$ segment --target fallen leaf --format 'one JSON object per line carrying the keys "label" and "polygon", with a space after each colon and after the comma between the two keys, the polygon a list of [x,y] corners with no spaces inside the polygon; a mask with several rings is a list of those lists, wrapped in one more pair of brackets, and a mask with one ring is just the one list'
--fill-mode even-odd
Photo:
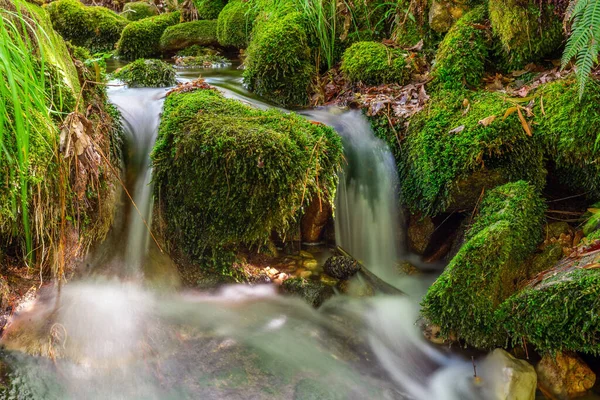
{"label": "fallen leaf", "polygon": [[479,125],[488,126],[496,119],[496,115],[492,115],[478,121],[478,123]]}
{"label": "fallen leaf", "polygon": [[529,126],[520,109],[521,108],[517,108],[518,115],[523,128],[528,136],[532,136],[531,128]]}
{"label": "fallen leaf", "polygon": [[462,125],[449,131],[448,133],[452,134],[456,134],[461,132],[465,129],[465,125]]}
{"label": "fallen leaf", "polygon": [[514,106],[516,107],[511,107],[507,109],[503,117],[503,121],[504,120],[510,116],[512,114],[517,111],[518,107]]}

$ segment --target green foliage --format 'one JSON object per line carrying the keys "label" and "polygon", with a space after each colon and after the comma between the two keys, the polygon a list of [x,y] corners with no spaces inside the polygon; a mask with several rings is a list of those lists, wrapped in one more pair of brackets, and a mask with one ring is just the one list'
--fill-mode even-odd
{"label": "green foliage", "polygon": [[[525,180],[540,188],[544,187],[546,171],[544,167],[542,146],[535,138],[527,136],[522,127],[516,112],[504,119],[505,110],[515,105],[505,99],[502,93],[441,90],[437,92],[427,108],[412,118],[402,148],[399,166],[402,199],[412,211],[433,215],[445,211],[455,198],[470,187],[460,187],[459,182],[478,173],[483,174],[484,182],[478,189],[479,194],[482,187],[491,187],[485,182],[486,176],[494,177],[495,170],[503,181]],[[486,125],[483,120],[489,117],[496,118]]]}
{"label": "green foliage", "polygon": [[308,90],[315,72],[305,29],[303,16],[299,13],[294,12],[281,17],[273,17],[261,23],[253,29],[253,38],[247,50],[246,69],[244,73],[244,81],[252,91],[282,106],[292,106],[305,105],[308,101]]}
{"label": "green foliage", "polygon": [[225,98],[215,90],[200,90],[190,93],[177,93],[167,96],[157,142],[152,155],[157,202],[167,226],[167,237],[196,263],[206,262],[207,254],[229,254],[241,245],[259,245],[268,241],[272,231],[285,232],[295,223],[301,209],[314,196],[320,195],[323,201],[332,201],[335,195],[338,168],[341,162],[342,150],[339,136],[329,127],[312,124],[296,114],[285,114],[276,110],[263,111],[251,108],[237,101]]}
{"label": "green foliage", "polygon": [[54,29],[74,45],[85,47],[94,52],[112,51],[124,28],[128,24],[128,20],[106,8],[100,7],[89,7],[85,6],[76,0],[59,0],[49,4],[46,8],[51,19]]}
{"label": "green foliage", "polygon": [[442,274],[430,288],[422,303],[422,312],[432,323],[440,325],[443,335],[455,334],[469,344],[479,348],[491,348],[504,345],[508,337],[500,328],[497,312],[499,305],[517,290],[517,285],[526,277],[522,262],[534,251],[537,244],[541,239],[541,231],[545,208],[544,203],[535,187],[523,181],[519,181],[501,186],[487,193],[482,202],[480,213],[467,234],[465,243]]}
{"label": "green foliage", "polygon": [[489,15],[494,35],[498,37],[500,44],[497,50],[500,60],[499,64],[503,69],[512,70],[521,68],[530,62],[535,61],[549,54],[559,48],[563,40],[563,34],[561,20],[554,14],[554,7],[550,4],[545,3],[541,4],[536,0],[496,0],[489,2]]}
{"label": "green foliage", "polygon": [[440,45],[436,54],[436,60],[431,74],[437,80],[437,84],[446,89],[458,89],[464,87],[479,87],[484,74],[486,59],[488,55],[488,32],[475,24],[481,25],[484,21],[487,13],[484,6],[478,6],[459,19],[446,35]]}
{"label": "green foliage", "polygon": [[257,15],[253,12],[253,9],[248,1],[236,0],[228,3],[219,14],[217,24],[216,34],[219,42],[222,46],[230,46],[238,48],[245,48],[248,46],[250,34],[252,30],[254,19]]}
{"label": "green foliage", "polygon": [[[317,40],[319,52],[318,58],[324,58],[328,69],[333,68],[337,59],[338,30],[337,26],[338,2],[330,0],[301,0],[296,2],[298,9],[305,18],[305,25],[309,31],[308,34]],[[341,2],[340,7],[345,3]]]}
{"label": "green foliage", "polygon": [[513,339],[513,343],[522,343],[523,338],[540,352],[573,351],[589,353],[596,355],[600,354],[600,271],[596,269],[572,269],[550,275],[537,285],[527,287],[504,302],[498,313],[504,327]]}
{"label": "green foliage", "polygon": [[179,12],[173,12],[143,19],[138,21],[132,22],[123,30],[121,37],[117,45],[118,54],[125,59],[130,60],[134,60],[140,58],[148,58],[160,54],[160,43],[161,37],[167,28],[178,23],[181,15]]}
{"label": "green foliage", "polygon": [[569,37],[562,58],[562,67],[564,68],[575,57],[576,73],[579,84],[579,97],[581,98],[593,67],[598,61],[598,56],[600,36],[600,1],[596,0],[571,0],[567,12],[565,20],[572,22],[571,29],[571,33]]}
{"label": "green foliage", "polygon": [[160,48],[165,53],[172,53],[190,46],[195,45],[205,46],[218,44],[216,34],[217,20],[200,20],[190,22],[182,23],[168,27],[161,36],[160,41]]}
{"label": "green foliage", "polygon": [[375,85],[386,83],[396,83],[403,84],[409,79],[409,71],[407,67],[404,54],[401,51],[392,49],[380,43],[372,42],[357,42],[350,46],[344,53],[341,66],[341,69],[347,78],[353,82],[362,82]]}
{"label": "green foliage", "polygon": [[135,21],[154,16],[158,15],[158,8],[153,4],[149,3],[145,1],[136,1],[134,2],[126,3],[123,8],[121,15],[125,16],[129,21]]}
{"label": "green foliage", "polygon": [[[590,191],[590,197],[597,197],[600,193],[600,182],[598,178],[600,171],[600,111],[597,105],[600,101],[600,86],[596,80],[590,81],[586,87],[579,102],[572,100],[578,96],[580,86],[576,84],[575,79],[571,76],[542,86],[536,91],[537,101],[540,107],[535,109],[535,116],[533,130],[535,140],[543,144],[548,158],[553,160],[560,180],[575,190]],[[543,105],[543,113],[540,106]]]}
{"label": "green foliage", "polygon": [[198,13],[198,18],[202,20],[210,20],[217,19],[221,11],[225,6],[227,0],[192,0],[195,6]]}
{"label": "green foliage", "polygon": [[139,59],[114,72],[114,77],[124,82],[130,87],[164,87],[175,86],[176,82],[176,73],[174,67],[160,60],[150,59]]}

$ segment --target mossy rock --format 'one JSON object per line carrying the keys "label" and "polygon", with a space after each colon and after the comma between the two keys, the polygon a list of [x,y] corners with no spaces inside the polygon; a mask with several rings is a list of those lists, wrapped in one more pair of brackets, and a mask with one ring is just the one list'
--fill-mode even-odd
{"label": "mossy rock", "polygon": [[541,352],[574,351],[588,353],[596,355],[600,354],[600,284],[600,269],[590,269],[572,268],[548,274],[546,279],[527,287],[504,302],[498,311],[503,325],[515,342],[522,343],[523,339]]}
{"label": "mossy rock", "polygon": [[518,181],[501,186],[487,193],[482,202],[480,213],[467,234],[465,243],[442,274],[430,288],[422,303],[422,314],[433,323],[440,326],[443,335],[448,336],[451,332],[471,345],[480,348],[491,348],[504,345],[508,336],[500,327],[496,313],[500,304],[517,290],[517,286],[527,275],[522,263],[534,250],[540,240],[545,207],[538,191],[535,187],[523,181]]}
{"label": "mossy rock", "polygon": [[166,222],[168,239],[184,251],[194,262],[201,263],[209,252],[211,258],[236,250],[241,245],[260,245],[267,243],[273,231],[285,232],[295,226],[300,210],[313,196],[320,195],[324,202],[334,199],[337,182],[337,172],[341,162],[342,150],[340,138],[330,127],[314,124],[295,114],[285,114],[277,110],[261,111],[224,97],[215,90],[199,90],[194,92],[172,94],[166,99],[157,142],[152,154],[157,201]]}
{"label": "mossy rock", "polygon": [[85,6],[77,0],[59,0],[49,4],[46,8],[51,19],[54,28],[61,36],[75,45],[88,48],[92,52],[109,52],[113,50],[124,28],[129,22],[127,19],[106,8],[97,6]]}
{"label": "mossy rock", "polygon": [[473,208],[482,190],[490,189],[501,182],[523,180],[529,181],[540,189],[544,186],[546,173],[543,155],[543,146],[533,137],[526,135],[516,112],[504,119],[506,110],[514,106],[501,93],[441,90],[437,92],[427,107],[412,118],[399,154],[399,170],[402,201],[414,212],[421,212],[426,215],[436,215],[451,208],[455,210]]}
{"label": "mossy rock", "polygon": [[353,82],[362,82],[369,84],[376,85],[386,83],[394,83],[405,84],[409,76],[409,70],[407,67],[405,57],[401,51],[389,48],[382,43],[372,42],[358,42],[353,44],[345,51],[342,59],[341,70],[348,79]]}
{"label": "mossy rock", "polygon": [[332,287],[317,280],[309,280],[302,278],[291,278],[284,281],[282,285],[282,291],[288,294],[298,296],[304,299],[309,304],[314,307],[318,307],[329,298],[333,296],[334,292]]}
{"label": "mossy rock", "polygon": [[244,74],[244,81],[250,90],[277,104],[284,106],[301,106],[307,104],[310,84],[316,72],[308,43],[308,38],[303,24],[304,18],[301,13],[294,12],[278,18],[274,17],[261,23],[254,28],[252,40],[247,50],[246,67]]}
{"label": "mossy rock", "polygon": [[494,35],[498,38],[497,55],[500,60],[498,64],[501,68],[508,71],[523,68],[527,63],[538,60],[559,49],[564,39],[561,19],[554,12],[554,6],[546,3],[542,5],[536,0],[495,0],[488,2],[490,21]]}
{"label": "mossy rock", "polygon": [[182,23],[168,27],[161,36],[160,41],[160,47],[162,52],[166,54],[172,54],[178,51],[193,45],[205,46],[218,45],[216,34],[217,20],[200,20],[190,22]]}
{"label": "mossy rock", "polygon": [[159,13],[158,8],[153,4],[149,3],[145,1],[136,1],[134,2],[126,3],[123,8],[121,15],[128,19],[130,21],[137,21],[146,18],[158,15]]}
{"label": "mossy rock", "polygon": [[216,32],[219,43],[223,46],[229,46],[239,48],[245,48],[248,46],[250,34],[252,30],[254,19],[256,16],[249,1],[236,0],[228,3],[219,14],[217,24],[217,28]]}
{"label": "mossy rock", "polygon": [[537,105],[534,111],[533,135],[536,140],[542,143],[549,159],[553,160],[559,181],[576,191],[590,191],[590,197],[597,198],[600,194],[600,134],[600,110],[597,105],[600,101],[600,86],[597,80],[592,80],[587,84],[582,99],[578,100],[578,87],[574,74],[566,78],[543,85],[535,92]]}
{"label": "mossy rock", "polygon": [[160,46],[160,40],[165,30],[169,27],[177,24],[180,20],[180,12],[173,12],[143,19],[138,21],[132,22],[123,30],[121,37],[117,45],[117,49],[118,55],[128,60],[134,60],[140,58],[147,58],[159,55],[161,51]]}
{"label": "mossy rock", "polygon": [[203,20],[211,20],[216,19],[221,11],[225,6],[227,2],[226,0],[193,0],[194,5],[196,8],[198,15],[198,19]]}
{"label": "mossy rock", "polygon": [[488,47],[490,43],[490,33],[481,27],[486,18],[487,12],[485,6],[478,6],[458,20],[446,35],[440,45],[436,54],[436,59],[431,74],[436,80],[436,84],[446,89],[455,89],[465,87],[475,88],[479,86],[485,71],[485,64],[488,54]]}
{"label": "mossy rock", "polygon": [[176,82],[176,73],[174,67],[160,60],[152,59],[138,59],[115,72],[114,77],[124,82],[130,87],[164,87],[175,86]]}

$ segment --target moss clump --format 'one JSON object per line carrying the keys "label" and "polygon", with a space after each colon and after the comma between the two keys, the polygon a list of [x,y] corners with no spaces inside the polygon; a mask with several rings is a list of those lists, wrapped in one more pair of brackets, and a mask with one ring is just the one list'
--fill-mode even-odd
{"label": "moss clump", "polygon": [[529,62],[535,61],[551,53],[559,48],[564,38],[561,20],[554,12],[554,7],[550,4],[541,4],[534,0],[495,0],[488,2],[490,21],[494,35],[499,39],[500,45],[497,50],[499,56],[501,60],[500,65],[507,70],[520,69]]}
{"label": "moss clump", "polygon": [[154,59],[138,59],[115,72],[114,77],[124,82],[130,87],[167,87],[176,85],[176,73],[174,67],[162,61]]}
{"label": "moss clump", "polygon": [[482,201],[480,213],[475,222],[467,233],[465,243],[442,274],[430,288],[422,303],[422,312],[431,322],[440,326],[445,336],[452,332],[469,344],[481,348],[489,348],[499,345],[504,345],[507,337],[500,328],[496,313],[498,306],[516,290],[516,284],[526,276],[522,264],[528,255],[532,253],[540,240],[545,207],[537,189],[523,180],[501,186],[489,192]]}
{"label": "moss clump", "polygon": [[135,21],[150,17],[155,16],[159,14],[158,9],[155,5],[144,1],[137,1],[135,2],[126,3],[124,6],[121,14],[126,17],[130,21]]}
{"label": "moss clump", "polygon": [[46,8],[51,19],[54,29],[74,45],[85,47],[94,52],[112,51],[122,32],[129,21],[110,10],[102,7],[89,7],[85,6],[76,0],[60,0],[50,3]]}
{"label": "moss clump", "polygon": [[[542,86],[536,93],[539,98],[538,103],[540,108],[535,110],[534,138],[544,144],[549,159],[553,160],[560,180],[575,190],[591,191],[592,197],[600,195],[600,182],[598,178],[600,171],[600,111],[597,106],[600,101],[600,85],[594,80],[589,82],[581,100],[577,102],[578,89],[574,75]],[[543,113],[540,105],[543,104]]]}
{"label": "moss clump", "polygon": [[160,54],[160,43],[161,37],[167,28],[178,23],[180,19],[180,12],[173,12],[143,19],[138,21],[132,22],[123,30],[121,37],[117,45],[118,54],[125,59],[132,60],[140,58],[148,58]]}
{"label": "moss clump", "polygon": [[221,11],[225,6],[227,0],[192,0],[195,6],[198,13],[198,18],[201,20],[211,20],[216,19]]}
{"label": "moss clump", "polygon": [[303,25],[304,20],[301,13],[294,12],[281,17],[274,17],[265,21],[261,21],[260,25],[255,27],[253,31],[253,38],[247,50],[246,69],[244,73],[244,81],[252,91],[282,106],[294,106],[305,105],[308,101],[308,90],[315,72],[305,29]]}
{"label": "moss clump", "polygon": [[507,109],[514,106],[499,93],[442,90],[437,92],[428,107],[413,117],[409,126],[400,156],[399,169],[402,199],[412,211],[432,215],[445,211],[451,206],[455,209],[473,207],[483,189],[494,187],[500,182],[526,180],[540,188],[544,186],[546,173],[543,160],[543,150],[539,141],[525,133],[516,112],[504,119],[504,115]]}
{"label": "moss clump", "polygon": [[285,114],[276,110],[262,111],[251,108],[235,100],[227,99],[214,90],[199,90],[194,92],[172,94],[166,99],[157,142],[152,154],[157,201],[166,222],[166,237],[196,263],[204,262],[207,254],[215,254],[235,250],[240,246],[266,243],[273,231],[286,232],[296,220],[300,209],[314,196],[320,195],[325,202],[334,198],[342,150],[339,136],[329,127],[312,124],[296,114]]}
{"label": "moss clump", "polygon": [[375,85],[394,82],[395,83],[404,84],[409,77],[409,73],[404,56],[401,51],[392,49],[380,43],[372,42],[358,42],[351,45],[344,53],[342,60],[341,69],[347,78],[353,82],[362,82]]}
{"label": "moss clump", "polygon": [[535,346],[539,352],[573,351],[589,353],[596,355],[600,354],[600,271],[596,269],[572,269],[553,274],[534,286],[529,286],[505,301],[499,312],[504,327],[516,342],[522,343],[523,339]]}
{"label": "moss clump", "polygon": [[245,48],[248,46],[250,33],[252,30],[253,21],[255,16],[252,12],[251,4],[247,1],[236,0],[227,4],[219,14],[217,24],[217,39],[222,46],[230,46],[238,48]]}
{"label": "moss clump", "polygon": [[201,20],[177,24],[169,27],[165,30],[160,39],[160,47],[163,53],[174,53],[192,45],[196,45],[205,46],[218,44],[216,36],[216,20]]}
{"label": "moss clump", "polygon": [[485,61],[487,57],[489,37],[487,31],[473,25],[483,23],[487,13],[485,6],[479,6],[469,12],[459,19],[446,35],[440,45],[436,54],[436,61],[432,71],[432,76],[436,79],[439,86],[448,89],[455,89],[463,87],[478,87],[485,72]]}
{"label": "moss clump", "polygon": [[176,57],[175,62],[177,67],[186,68],[198,67],[201,68],[218,68],[228,66],[232,63],[226,58],[217,54],[203,54],[205,55],[194,56]]}

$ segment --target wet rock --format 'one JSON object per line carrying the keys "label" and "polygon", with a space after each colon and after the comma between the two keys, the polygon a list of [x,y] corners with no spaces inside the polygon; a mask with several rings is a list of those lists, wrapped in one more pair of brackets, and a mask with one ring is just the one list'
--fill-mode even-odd
{"label": "wet rock", "polygon": [[296,385],[294,392],[294,400],[341,400],[347,397],[343,392],[339,392],[341,388],[333,386],[328,382],[327,383],[310,379],[301,379]]}
{"label": "wet rock", "polygon": [[494,382],[493,399],[498,400],[534,400],[537,384],[537,376],[534,367],[526,361],[517,359],[502,349],[495,349],[483,362],[482,368],[485,372],[485,375],[495,377]]}
{"label": "wet rock", "polygon": [[302,278],[307,279],[311,277],[312,276],[312,272],[310,271],[303,271],[299,273],[299,277]]}
{"label": "wet rock", "polygon": [[340,291],[345,294],[354,297],[369,297],[374,295],[375,291],[374,287],[365,281],[355,279],[351,279],[340,282],[339,287]]}
{"label": "wet rock", "polygon": [[328,221],[332,214],[332,209],[328,202],[321,201],[317,198],[312,200],[303,217],[302,218],[301,222],[302,242],[315,243],[320,241],[324,229]]}
{"label": "wet rock", "polygon": [[292,278],[284,281],[281,287],[283,292],[289,294],[300,296],[311,305],[314,307],[319,307],[322,303],[333,295],[333,288],[319,281],[309,280],[301,278]]}
{"label": "wet rock", "polygon": [[316,259],[307,259],[303,261],[302,266],[307,269],[312,270],[316,270],[318,267],[318,263]]}
{"label": "wet rock", "polygon": [[468,8],[463,1],[434,0],[431,4],[429,12],[429,24],[431,29],[439,33],[447,32],[452,26],[456,20],[460,18]]}
{"label": "wet rock", "polygon": [[314,256],[309,252],[302,250],[300,250],[299,255],[303,258],[314,259]]}
{"label": "wet rock", "polygon": [[326,260],[323,268],[325,273],[329,275],[334,278],[341,280],[346,280],[357,273],[360,269],[360,266],[357,261],[350,257],[342,256],[333,256]]}
{"label": "wet rock", "polygon": [[409,248],[418,254],[423,254],[427,247],[435,230],[435,227],[430,217],[424,217],[417,215],[411,215],[407,232]]}
{"label": "wet rock", "polygon": [[555,356],[549,355],[545,355],[536,367],[538,376],[540,389],[554,398],[562,400],[572,399],[583,395],[594,386],[596,379],[595,374],[585,362],[574,353],[557,352]]}

